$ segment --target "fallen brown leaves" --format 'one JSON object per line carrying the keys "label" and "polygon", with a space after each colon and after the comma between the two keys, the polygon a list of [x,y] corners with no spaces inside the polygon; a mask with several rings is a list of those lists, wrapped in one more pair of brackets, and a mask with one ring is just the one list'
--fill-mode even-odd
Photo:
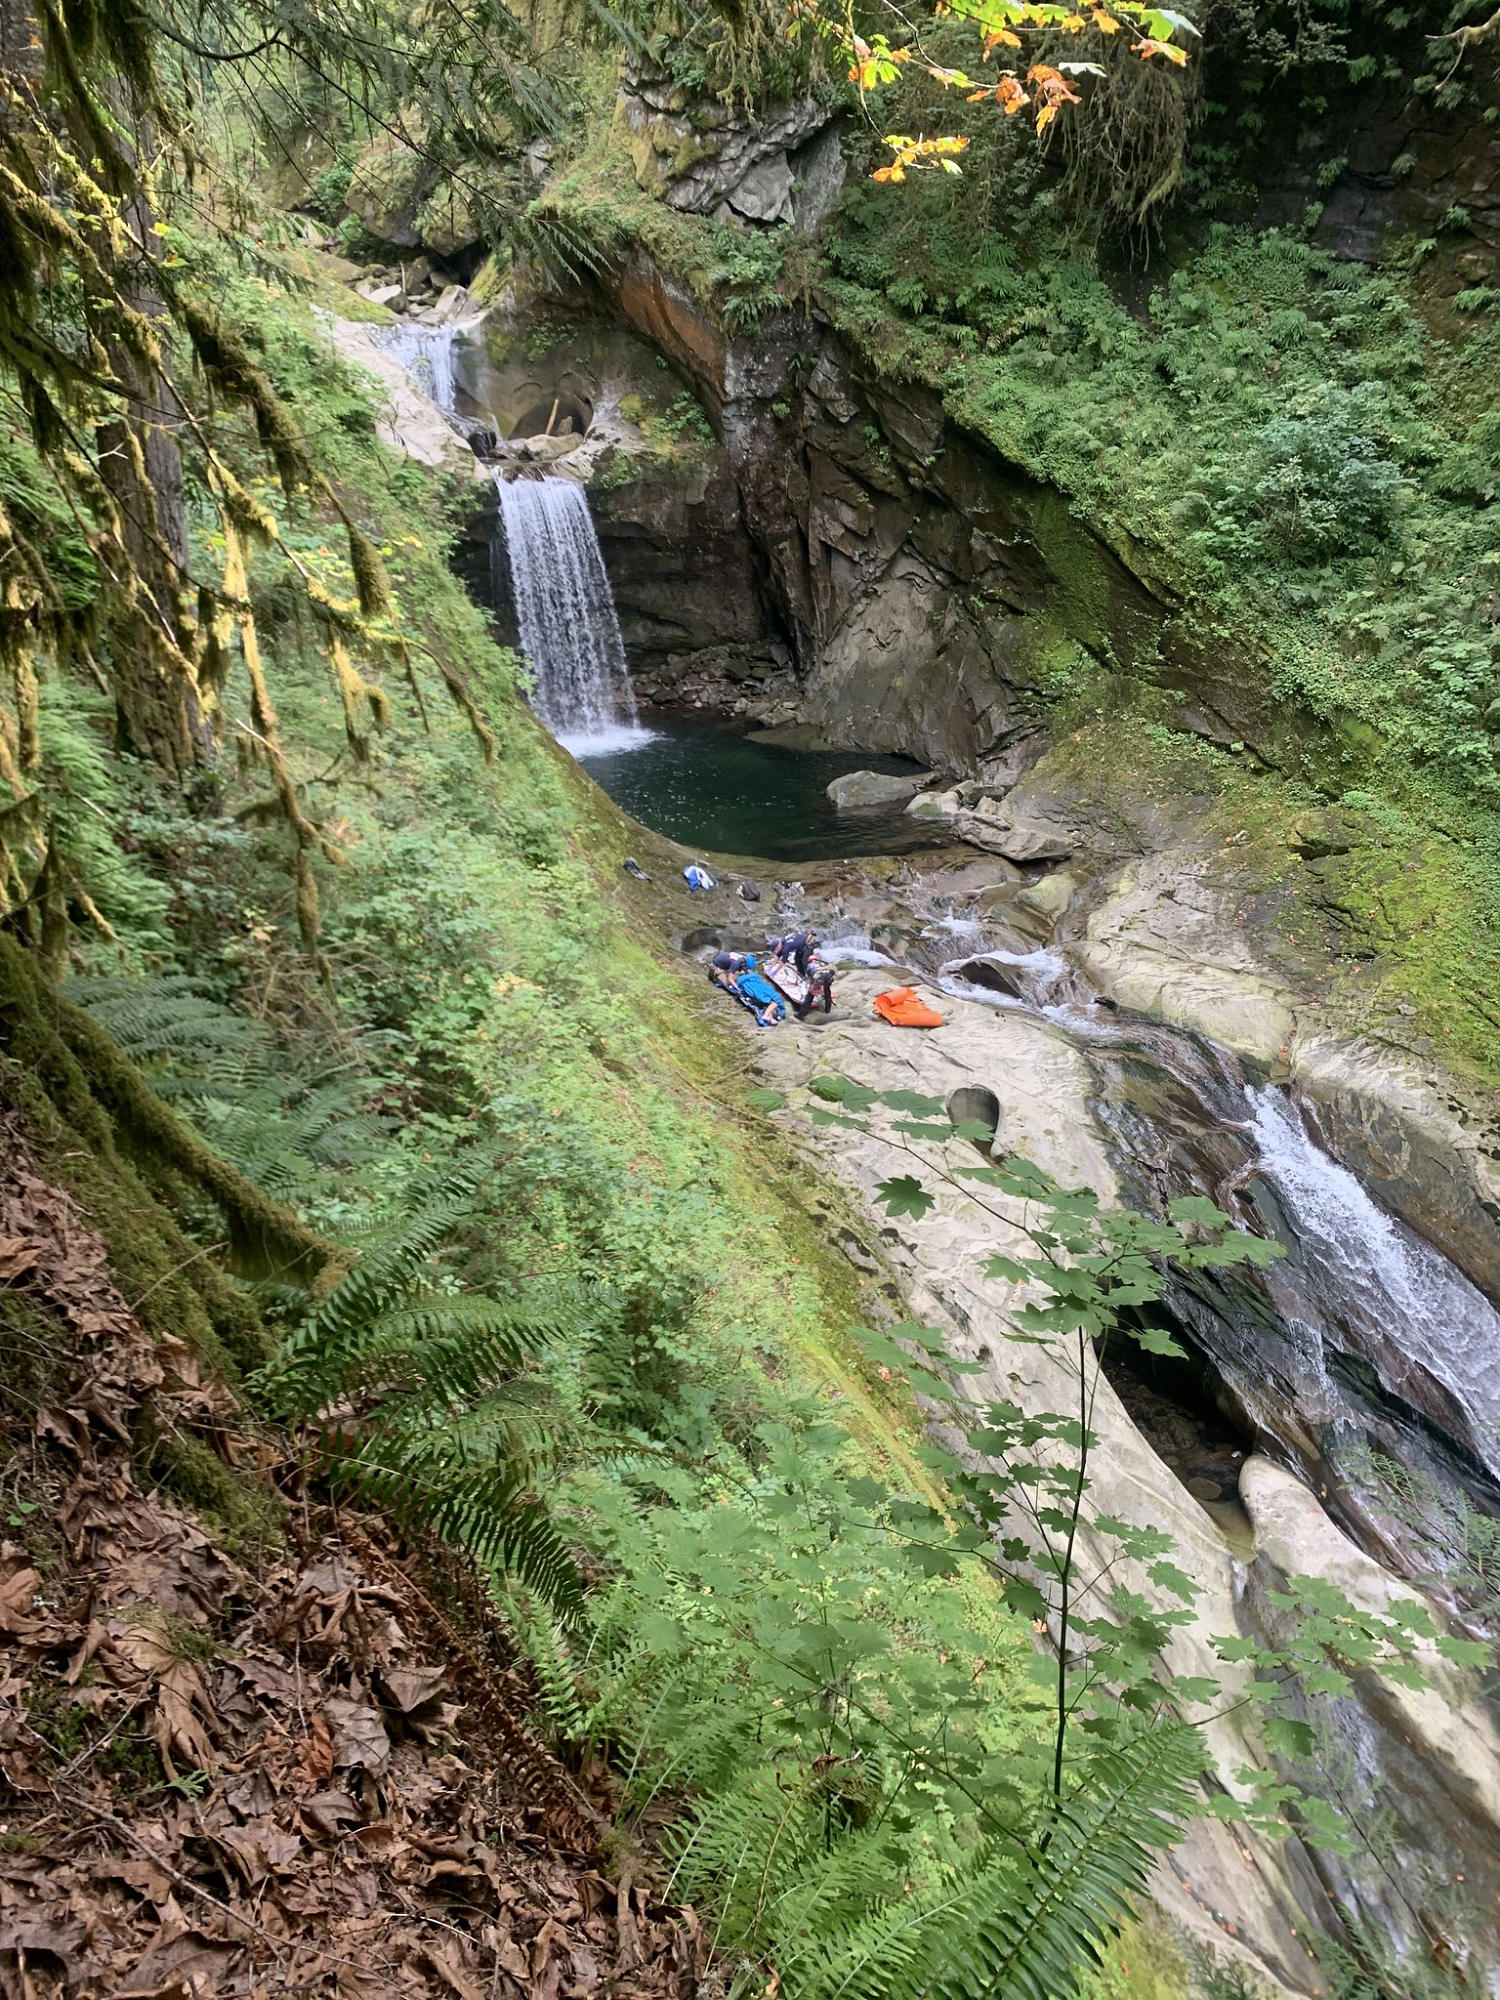
{"label": "fallen brown leaves", "polygon": [[517,1717],[517,1691],[467,1620],[461,1629],[414,1578],[412,1558],[377,1520],[307,1525],[297,1554],[253,1573],[216,1545],[183,1505],[138,1483],[131,1444],[144,1422],[210,1440],[229,1464],[257,1457],[232,1398],[185,1346],[149,1340],[113,1285],[103,1244],[68,1196],[36,1174],[18,1129],[0,1120],[0,1286],[22,1288],[72,1342],[65,1397],[35,1421],[45,1510],[13,1518],[19,1538],[0,1543],[0,1992],[9,2000],[205,2000],[205,1996],[305,1995],[626,2000],[698,1992],[706,1951],[692,1911],[666,1909],[629,1871],[607,1880],[591,1844],[596,1811]]}

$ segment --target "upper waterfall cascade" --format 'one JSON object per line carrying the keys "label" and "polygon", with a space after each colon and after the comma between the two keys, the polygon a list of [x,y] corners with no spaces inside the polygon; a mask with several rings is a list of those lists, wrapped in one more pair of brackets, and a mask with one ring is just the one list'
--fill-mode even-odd
{"label": "upper waterfall cascade", "polygon": [[471,322],[452,321],[439,327],[408,320],[399,323],[381,335],[381,344],[406,370],[427,394],[440,413],[451,422],[457,420],[456,393],[456,347],[459,336]]}
{"label": "upper waterfall cascade", "polygon": [[521,643],[536,681],[532,707],[565,748],[578,755],[625,748],[651,739],[639,725],[630,674],[610,586],[583,486],[571,478],[547,477],[536,479],[496,479]]}

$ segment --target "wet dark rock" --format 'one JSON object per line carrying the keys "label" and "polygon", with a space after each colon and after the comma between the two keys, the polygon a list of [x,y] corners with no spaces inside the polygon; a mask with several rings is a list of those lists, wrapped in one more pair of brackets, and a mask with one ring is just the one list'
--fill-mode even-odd
{"label": "wet dark rock", "polygon": [[[711,645],[788,649],[775,692],[712,674],[688,700],[805,731],[809,743],[895,754],[1001,785],[1014,784],[1047,746],[1045,713],[1060,658],[1105,662],[1128,675],[1136,659],[1160,659],[1159,685],[1182,698],[1182,720],[1222,741],[1243,741],[1269,763],[1299,754],[1316,729],[1264,695],[1265,677],[1219,636],[1211,645],[1181,622],[1175,596],[1141,566],[1132,568],[1047,488],[950,420],[935,393],[879,375],[818,320],[790,314],[760,321],[753,341],[734,342],[642,255],[602,281],[614,309],[692,382],[723,440],[723,494],[689,498],[688,512],[724,525],[702,537],[664,496],[653,522],[634,493],[598,495],[606,559],[625,592],[626,645],[641,655],[648,677],[669,654],[692,655]],[[634,583],[631,542],[652,585]]]}

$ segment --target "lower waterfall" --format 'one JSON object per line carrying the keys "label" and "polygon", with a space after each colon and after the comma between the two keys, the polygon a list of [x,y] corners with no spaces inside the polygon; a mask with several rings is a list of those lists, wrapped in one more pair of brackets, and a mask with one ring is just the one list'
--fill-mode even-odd
{"label": "lower waterfall", "polygon": [[547,477],[496,480],[521,644],[535,680],[531,706],[564,747],[578,756],[650,741],[650,733],[639,726],[633,688],[613,598],[583,486],[571,478]]}

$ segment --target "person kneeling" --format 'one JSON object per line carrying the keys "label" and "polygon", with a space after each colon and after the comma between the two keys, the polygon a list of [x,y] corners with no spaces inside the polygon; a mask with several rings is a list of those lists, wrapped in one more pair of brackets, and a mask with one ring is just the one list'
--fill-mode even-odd
{"label": "person kneeling", "polygon": [[740,974],[757,969],[754,955],[726,950],[721,950],[715,954],[709,963],[708,976],[711,982],[732,994],[736,992],[735,981]]}
{"label": "person kneeling", "polygon": [[806,1020],[821,997],[824,1014],[831,1013],[834,971],[816,958],[809,958],[806,970],[807,991],[805,999],[794,1009],[798,1020]]}

